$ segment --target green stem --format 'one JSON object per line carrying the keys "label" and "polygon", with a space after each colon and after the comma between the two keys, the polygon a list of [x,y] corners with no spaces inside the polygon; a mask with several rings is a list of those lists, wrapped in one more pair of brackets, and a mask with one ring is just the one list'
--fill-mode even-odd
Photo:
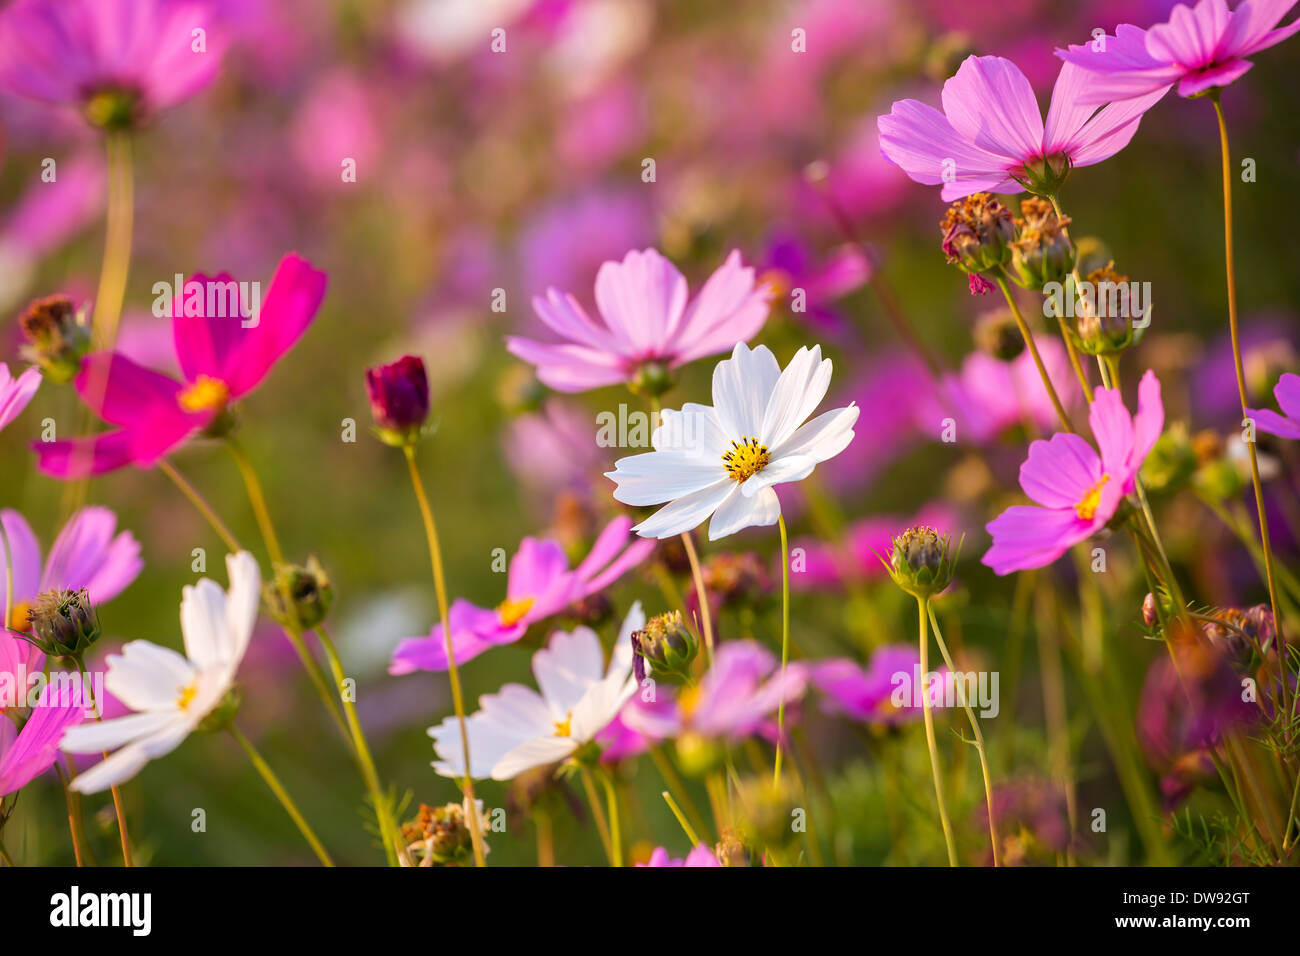
{"label": "green stem", "polygon": [[248,739],[232,724],[229,728],[230,733],[245,751],[258,772],[294,822],[323,865],[330,868],[334,865],[329,855],[303,817],[279,780]]}
{"label": "green stem", "polygon": [[954,679],[975,738],[975,746],[979,757],[985,790],[988,822],[992,848],[994,867],[1000,866],[1000,852],[995,820],[990,768],[983,736],[980,724],[966,696],[964,686],[957,678],[957,670],[946,646],[932,603],[925,602],[928,618],[943,659]]}
{"label": "green stem", "polygon": [[614,866],[614,852],[611,844],[609,827],[589,769],[584,764],[579,770],[584,789],[597,829],[598,833],[608,861]]}
{"label": "green stem", "polygon": [[[471,759],[462,690],[455,658],[449,619],[449,608],[441,549],[435,521],[416,462],[414,446],[409,444],[403,447],[411,481],[417,500],[427,540],[448,665],[448,672],[455,713],[458,721],[465,772],[461,783],[472,810],[476,810],[473,780],[470,773]],[[472,844],[476,866],[486,866],[485,855],[478,813],[470,813]]]}
{"label": "green stem", "polygon": [[703,818],[669,759],[658,744],[651,743],[648,749],[654,763],[665,783],[676,799],[684,809],[697,832],[706,832],[707,828],[703,822]]}
{"label": "green stem", "polygon": [[[1224,255],[1230,331],[1236,377],[1243,419],[1249,418],[1249,406],[1240,341],[1236,292],[1232,197],[1232,174],[1227,126],[1220,100],[1219,89],[1215,88],[1208,94],[1215,110],[1220,136],[1224,209]],[[1291,693],[1290,682],[1287,675],[1287,641],[1279,612],[1268,521],[1259,469],[1255,442],[1250,440],[1247,444],[1251,468],[1252,482],[1256,502],[1267,585],[1277,634],[1282,678],[1282,697],[1285,706]],[[1287,712],[1291,713],[1290,705],[1286,705]]]}
{"label": "green stem", "polygon": [[606,794],[608,808],[610,831],[611,865],[616,868],[623,868],[623,855],[618,796],[612,778],[607,770],[602,769],[600,775]]}
{"label": "green stem", "polygon": [[924,724],[941,825],[943,831],[950,867],[959,866],[955,842],[945,799],[927,677],[928,671],[928,622],[927,618],[928,600],[918,597],[919,641],[919,664]]}
{"label": "green stem", "polygon": [[[133,866],[133,857],[126,822],[126,817],[123,798],[119,786],[113,785],[111,791],[115,813],[118,825],[124,866],[129,868]],[[83,692],[90,692],[91,685],[89,673],[84,662],[84,655],[76,655],[71,658],[77,667],[82,679]],[[96,721],[102,721],[102,701],[93,701]],[[103,757],[107,759],[109,755],[104,752]]]}
{"label": "green stem", "polygon": [[182,493],[194,506],[209,524],[231,553],[239,552],[241,548],[236,538],[201,494],[179,471],[168,459],[164,458],[158,462],[160,470],[167,475]]}
{"label": "green stem", "polygon": [[1046,369],[1031,332],[1016,302],[1005,277],[995,273],[994,278],[1009,306],[1027,348],[1039,374],[1049,398],[1057,414],[1063,430],[1070,433],[1075,431]]}
{"label": "green stem", "polygon": [[782,563],[782,649],[778,711],[777,737],[775,747],[774,776],[774,784],[779,786],[780,781],[784,732],[785,693],[785,678],[789,655],[790,635],[790,565],[787,530],[783,515],[778,516]]}
{"label": "green stem", "polygon": [[[226,443],[239,471],[270,559],[273,579],[279,576],[277,572],[284,562],[283,555],[257,474],[241,445],[229,438]],[[288,593],[287,582],[282,582],[280,588],[282,601],[293,623],[284,626],[284,632],[294,647],[309,677],[344,739],[352,747],[351,735],[348,731],[339,705],[319,664],[304,641],[302,629],[297,626],[295,605]]]}
{"label": "green stem", "polygon": [[330,666],[352,736],[357,757],[366,784],[369,790],[386,856],[390,866],[398,866],[397,847],[400,841],[398,828],[382,785],[351,696],[343,692],[345,676],[341,661],[331,638],[323,626],[318,626],[316,630]]}
{"label": "green stem", "polygon": [[661,792],[661,796],[665,801],[687,837],[692,849],[700,843],[698,835],[684,815],[680,807],[669,792],[666,790]]}

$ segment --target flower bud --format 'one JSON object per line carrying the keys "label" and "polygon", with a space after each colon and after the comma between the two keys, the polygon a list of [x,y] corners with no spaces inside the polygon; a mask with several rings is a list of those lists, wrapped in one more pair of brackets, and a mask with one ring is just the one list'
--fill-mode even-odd
{"label": "flower bud", "polygon": [[645,679],[647,662],[655,678],[672,677],[683,677],[689,675],[689,668],[699,649],[698,641],[686,626],[680,611],[674,611],[650,618],[644,629],[633,632],[631,636],[634,652],[634,669],[638,682]]}
{"label": "flower bud", "polygon": [[[270,615],[283,625],[297,631],[308,631],[316,627],[325,619],[333,599],[332,587],[323,568],[315,556],[311,556],[305,565],[277,565],[274,578],[262,587]],[[290,603],[286,605],[286,594]]]}
{"label": "flower bud", "polygon": [[950,554],[950,540],[940,537],[932,527],[918,526],[911,528],[894,538],[889,570],[892,578],[899,587],[918,598],[926,598],[945,589],[952,580],[955,560]]}
{"label": "flower bud", "polygon": [[74,378],[80,370],[82,357],[89,351],[90,338],[83,314],[77,312],[71,300],[63,296],[51,296],[33,301],[18,321],[29,342],[19,352],[24,359],[40,367],[45,379],[54,384],[64,384]]}
{"label": "flower bud", "polygon": [[1024,339],[1012,314],[1007,308],[983,314],[977,319],[973,334],[976,345],[985,353],[1002,361],[1011,361],[1024,351]]}
{"label": "flower bud", "polygon": [[719,834],[720,838],[714,849],[715,855],[722,867],[747,867],[755,865],[760,858],[759,854],[752,854],[746,844],[743,833],[735,827],[727,826],[722,828]]}
{"label": "flower bud", "polygon": [[430,412],[429,387],[424,363],[419,357],[407,355],[392,364],[366,369],[366,386],[378,437],[387,444],[397,447],[413,444],[420,436]]}
{"label": "flower bud", "polygon": [[675,383],[670,369],[667,364],[657,361],[645,361],[639,366],[633,379],[629,384],[629,389],[635,394],[653,397],[661,395],[670,389]]}
{"label": "flower bud", "polygon": [[1245,481],[1235,462],[1227,454],[1222,437],[1212,430],[1204,430],[1193,437],[1192,444],[1199,466],[1193,477],[1193,485],[1198,494],[1213,502],[1236,500],[1244,489]]}
{"label": "flower bud", "polygon": [[1087,281],[1094,291],[1092,302],[1076,312],[1077,317],[1074,329],[1074,339],[1079,350],[1090,355],[1116,354],[1139,342],[1144,332],[1144,328],[1138,328],[1133,324],[1128,301],[1129,277],[1115,272],[1112,263],[1088,274]]}
{"label": "flower bud", "polygon": [[1012,260],[1008,272],[1012,279],[1025,288],[1040,290],[1049,283],[1062,281],[1070,275],[1075,263],[1075,250],[1065,230],[1071,220],[1067,217],[1058,217],[1051,203],[1041,198],[1032,197],[1021,202],[1022,217],[1016,220],[1017,231],[1016,238],[1012,245]]}
{"label": "flower bud", "polygon": [[1142,617],[1144,625],[1149,628],[1155,628],[1159,623],[1160,619],[1159,615],[1160,611],[1154,594],[1149,592],[1145,595],[1142,605]]}
{"label": "flower bud", "polygon": [[982,273],[998,268],[1011,260],[1011,244],[1016,238],[1015,221],[1009,209],[989,193],[976,193],[952,204],[940,225],[943,235],[941,247],[949,262],[969,273]]}
{"label": "flower bud", "polygon": [[[414,865],[456,867],[473,865],[473,853],[471,822],[468,816],[468,799],[463,803],[450,803],[437,807],[421,804],[417,816],[401,826],[403,838],[410,842],[407,851]],[[480,805],[477,809],[481,830],[486,828],[486,821]]]}
{"label": "flower bud", "polygon": [[43,592],[37,599],[28,616],[29,624],[37,639],[35,643],[47,655],[58,657],[72,656],[79,657],[97,641],[101,634],[100,622],[86,589],[77,590],[53,589]]}
{"label": "flower bud", "polygon": [[1157,494],[1174,492],[1184,487],[1191,479],[1196,470],[1197,464],[1196,454],[1184,423],[1176,422],[1159,437],[1141,468],[1141,478],[1148,492]]}

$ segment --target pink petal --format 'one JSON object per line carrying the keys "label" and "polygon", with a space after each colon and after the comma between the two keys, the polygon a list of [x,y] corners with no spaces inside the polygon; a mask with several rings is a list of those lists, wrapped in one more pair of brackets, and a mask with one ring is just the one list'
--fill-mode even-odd
{"label": "pink petal", "polygon": [[980,191],[1018,191],[1020,187],[1007,179],[1006,171],[1013,162],[1006,157],[981,149],[957,133],[943,113],[915,100],[895,101],[890,113],[877,119],[881,153],[916,182],[927,185],[944,184],[943,199],[947,202]]}
{"label": "pink petal", "polygon": [[1031,85],[1022,72],[1010,60],[992,56],[971,56],[965,60],[955,75],[945,83],[942,96],[945,115],[955,131],[978,147],[1015,160],[1024,160],[1041,155],[1044,141],[1043,119]]}
{"label": "pink petal", "polygon": [[506,337],[506,347],[511,354],[535,366],[539,380],[555,390],[568,393],[580,392],[608,385],[625,383],[631,377],[624,359],[617,355],[574,344],[548,344],[521,337]]}
{"label": "pink petal", "polygon": [[1102,462],[1092,447],[1080,436],[1069,433],[1058,433],[1049,440],[1036,440],[1030,446],[1028,455],[1020,470],[1020,486],[1030,498],[1047,508],[1072,508],[1095,486],[1102,476]]}
{"label": "pink petal", "polygon": [[1246,56],[1280,42],[1300,29],[1300,18],[1286,27],[1274,30],[1275,25],[1295,6],[1297,0],[1246,0],[1232,12],[1229,24],[1223,35],[1215,58],[1221,60]]}
{"label": "pink petal", "polygon": [[628,340],[639,358],[664,354],[666,345],[674,336],[686,306],[688,291],[686,280],[672,263],[653,249],[629,251],[621,262],[605,262],[598,271],[595,287],[596,303],[606,324]]}
{"label": "pink petal", "polygon": [[232,399],[249,393],[261,383],[277,361],[293,347],[315,317],[326,292],[327,276],[298,255],[290,253],[281,260],[262,302],[257,325],[244,330],[243,342],[236,351],[229,355],[222,380],[229,386]]}
{"label": "pink petal", "polygon": [[981,560],[999,575],[1046,566],[1060,557],[1070,546],[1086,538],[1092,531],[1091,525],[1080,520],[1072,509],[1049,509],[1026,506],[1010,507],[987,525],[986,529],[995,541]]}
{"label": "pink petal", "polygon": [[145,368],[121,353],[95,353],[87,357],[74,385],[84,402],[103,420],[115,425],[132,426],[161,416],[182,413],[177,397],[183,386],[169,377]]}
{"label": "pink petal", "polygon": [[88,589],[93,603],[100,604],[115,597],[138,576],[143,567],[140,557],[140,544],[129,531],[115,535],[117,520],[115,514],[108,508],[92,506],[80,509],[64,526],[51,549],[44,573],[43,589],[55,588]]}
{"label": "pink petal", "polygon": [[712,274],[687,308],[679,326],[667,343],[667,348],[673,353],[675,366],[704,356],[729,351],[739,341],[747,341],[761,329],[769,313],[772,291],[767,285],[756,284],[754,269],[743,266],[739,252],[733,250],[720,268]]}
{"label": "pink petal", "polygon": [[[16,511],[6,509],[0,512],[0,517],[13,561],[13,593],[15,602],[30,602],[41,592],[41,554],[38,542],[28,522]],[[6,575],[4,553],[0,550],[0,589],[5,586]]]}
{"label": "pink petal", "polygon": [[1101,455],[1102,466],[1106,472],[1114,475],[1127,473],[1134,448],[1134,430],[1133,421],[1124,405],[1122,396],[1118,390],[1109,390],[1099,386],[1089,412],[1089,424]]}
{"label": "pink petal", "polygon": [[1147,32],[1146,49],[1154,59],[1178,64],[1188,70],[1195,70],[1213,64],[1221,40],[1228,27],[1230,16],[1226,0],[1200,0],[1193,9],[1179,3],[1173,8],[1168,22],[1151,27]]}

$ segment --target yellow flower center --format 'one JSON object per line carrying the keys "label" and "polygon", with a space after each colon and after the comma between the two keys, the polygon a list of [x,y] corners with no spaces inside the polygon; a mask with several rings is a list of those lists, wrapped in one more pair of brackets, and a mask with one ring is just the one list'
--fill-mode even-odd
{"label": "yellow flower center", "polygon": [[508,598],[499,605],[496,610],[501,624],[505,627],[511,627],[519,623],[532,607],[536,599],[531,597],[512,599]]}
{"label": "yellow flower center", "polygon": [[194,699],[198,692],[197,682],[188,685],[181,690],[176,701],[177,708],[182,711],[186,711]]}
{"label": "yellow flower center", "polygon": [[679,710],[683,719],[689,719],[699,704],[701,695],[701,690],[699,685],[685,686],[679,694]]}
{"label": "yellow flower center", "polygon": [[18,602],[13,606],[8,626],[13,629],[25,632],[29,629],[28,615],[33,605],[27,602]]}
{"label": "yellow flower center", "polygon": [[1075,506],[1076,513],[1081,520],[1092,520],[1100,503],[1102,489],[1110,481],[1110,476],[1106,473]]}
{"label": "yellow flower center", "polygon": [[568,711],[565,720],[554,722],[555,731],[554,736],[558,737],[567,738],[571,736],[572,711]]}
{"label": "yellow flower center", "polygon": [[737,481],[744,481],[763,469],[771,460],[768,448],[753,437],[743,436],[740,442],[732,441],[730,450],[721,455],[728,475]]}
{"label": "yellow flower center", "polygon": [[208,410],[221,410],[229,399],[229,388],[223,381],[201,374],[192,384],[178,394],[178,403],[187,412],[198,412]]}

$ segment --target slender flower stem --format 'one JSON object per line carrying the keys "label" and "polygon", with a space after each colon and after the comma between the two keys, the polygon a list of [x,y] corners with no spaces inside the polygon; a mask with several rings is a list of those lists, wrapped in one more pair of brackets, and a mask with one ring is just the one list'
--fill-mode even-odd
{"label": "slender flower stem", "polygon": [[[1227,126],[1220,100],[1219,89],[1215,88],[1208,94],[1215,110],[1220,136],[1224,209],[1224,253],[1230,332],[1236,378],[1243,418],[1249,418],[1249,406],[1240,341],[1236,291],[1232,196],[1232,176]],[[1258,517],[1265,572],[1278,641],[1282,678],[1282,698],[1285,704],[1291,691],[1286,671],[1289,658],[1286,638],[1279,613],[1268,522],[1255,444],[1253,440],[1247,444]],[[1292,712],[1288,704],[1287,713]]]}
{"label": "slender flower stem", "polygon": [[[114,784],[111,791],[120,837],[124,866],[129,868],[133,866],[133,858],[127,826],[124,804],[120,788]],[[92,696],[90,676],[85,664],[83,655],[73,655],[72,659],[81,675],[83,692],[91,692]],[[96,721],[102,721],[102,701],[93,700],[95,717]],[[106,760],[109,756],[106,751],[103,755]]]}
{"label": "slender flower stem", "polygon": [[703,818],[676,771],[660,745],[651,743],[648,750],[654,763],[665,783],[687,815],[697,832],[706,832],[707,828],[703,822]]}
{"label": "slender flower stem", "polygon": [[[257,474],[241,445],[229,438],[226,444],[239,470],[271,561],[272,578],[283,563],[283,555]],[[355,746],[346,725],[336,695],[329,689],[329,682],[303,639],[302,630],[295,625],[284,627],[284,632],[294,647],[309,677],[344,739],[355,752]],[[287,586],[281,586],[281,595],[286,609],[296,619],[293,601],[287,591]]]}
{"label": "slender flower stem", "polygon": [[68,786],[68,780],[62,768],[56,761],[55,767],[65,799],[68,815],[70,834],[73,846],[75,863],[78,868],[86,865],[86,857],[82,848],[85,841],[84,826],[79,810],[75,802],[73,793]]}
{"label": "slender flower stem", "polygon": [[614,866],[614,852],[611,844],[609,827],[606,818],[599,796],[595,788],[590,770],[584,765],[579,770],[584,789],[597,829],[598,833],[608,861]]}
{"label": "slender flower stem", "polygon": [[[425,530],[448,663],[448,672],[454,708],[459,726],[465,772],[463,779],[463,789],[472,809],[476,807],[472,777],[470,773],[471,760],[462,690],[455,658],[449,619],[449,608],[442,555],[435,521],[416,462],[414,446],[408,444],[403,448],[410,476]],[[486,866],[478,813],[470,813],[472,843],[476,866]]]}
{"label": "slender flower stem", "polygon": [[230,733],[246,752],[250,760],[268,786],[297,826],[299,830],[324,866],[333,868],[334,864],[327,852],[303,817],[279,780],[248,739],[232,724],[229,729]]}
{"label": "slender flower stem", "polygon": [[667,789],[660,793],[681,827],[692,847],[697,846],[700,842],[697,832],[693,829],[677,803]]}
{"label": "slender flower stem", "polygon": [[1031,332],[1016,302],[1005,277],[995,273],[994,278],[1009,306],[1020,332],[1039,374],[1049,398],[1058,416],[1063,430],[1070,433],[1075,431],[1046,369]]}
{"label": "slender flower stem", "polygon": [[689,562],[696,592],[697,600],[700,606],[701,623],[709,665],[713,660],[713,636],[710,607],[698,555],[693,542],[691,532],[687,531],[681,537]]}
{"label": "slender flower stem", "polygon": [[320,625],[316,630],[330,666],[352,736],[358,761],[366,784],[369,790],[386,856],[390,866],[398,866],[397,847],[400,841],[397,825],[392,815],[392,809],[383,788],[351,696],[343,692],[343,684],[346,678],[336,647],[324,627]]}
{"label": "slender flower stem", "polygon": [[0,633],[4,633],[13,625],[12,618],[14,598],[14,572],[12,556],[8,535],[2,520],[0,520],[0,555],[3,559],[5,569],[3,617],[0,621]]}
{"label": "slender flower stem", "polygon": [[610,834],[611,863],[613,867],[620,868],[624,867],[618,796],[611,775],[607,770],[602,768],[599,775],[605,790],[609,816]]}
{"label": "slender flower stem", "polygon": [[553,826],[550,814],[545,811],[539,809],[534,811],[534,822],[536,831],[538,867],[555,867],[555,859]]}
{"label": "slender flower stem", "polygon": [[[1067,327],[1063,310],[1060,310],[1056,316],[1062,337],[1065,343],[1070,361],[1080,385],[1084,396],[1090,405],[1093,400],[1093,393],[1088,381],[1077,349]],[[1057,196],[1053,194],[1048,197],[1059,220],[1065,218]],[[1076,262],[1071,268],[1071,276],[1077,289],[1082,282]],[[1069,242],[1068,229],[1062,225],[1062,232]]]}
{"label": "slender flower stem", "polygon": [[928,684],[926,676],[929,672],[928,661],[928,639],[927,600],[918,597],[919,641],[919,671],[922,684],[922,699],[924,724],[941,825],[943,831],[950,866],[959,866],[955,842],[945,799]]}
{"label": "slender flower stem", "polygon": [[241,550],[237,539],[201,494],[178,470],[168,459],[164,458],[158,462],[161,471],[166,474],[209,524],[232,554]]}
{"label": "slender flower stem", "polygon": [[107,133],[105,140],[108,174],[108,190],[105,245],[93,317],[93,341],[95,351],[110,351],[115,343],[130,266],[134,212],[134,192],[132,162],[132,143],[129,132]]}
{"label": "slender flower stem", "polygon": [[774,775],[774,784],[779,786],[782,760],[782,747],[784,736],[784,721],[786,690],[785,679],[789,654],[790,636],[790,565],[787,530],[783,515],[778,517],[782,562],[782,651],[778,708],[777,738],[775,748]]}
{"label": "slender flower stem", "polygon": [[[981,727],[960,681],[955,682],[975,738],[975,746],[979,757],[983,778],[994,866],[1000,867],[1000,852],[995,820],[990,768]],[[925,601],[929,621],[937,644],[946,665],[951,673],[956,674],[956,668],[944,641],[932,603]]]}

